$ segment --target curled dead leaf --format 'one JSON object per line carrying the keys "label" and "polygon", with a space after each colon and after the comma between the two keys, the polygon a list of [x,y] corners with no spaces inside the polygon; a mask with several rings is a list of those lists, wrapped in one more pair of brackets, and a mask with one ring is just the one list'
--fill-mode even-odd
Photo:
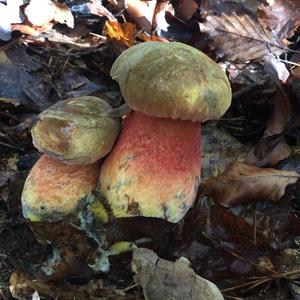
{"label": "curled dead leaf", "polygon": [[261,139],[257,145],[249,151],[245,163],[252,164],[258,167],[275,166],[277,163],[290,156],[292,152],[292,149],[285,141],[281,136],[272,136],[266,137]]}
{"label": "curled dead leaf", "polygon": [[236,161],[232,161],[227,167],[223,174],[217,177],[213,177],[207,180],[201,185],[202,193],[213,198],[221,204],[228,207],[250,202],[255,201],[277,201],[284,195],[287,186],[296,183],[300,176],[296,171],[290,171],[278,170],[270,168],[260,168]]}
{"label": "curled dead leaf", "polygon": [[102,17],[106,17],[111,21],[117,22],[117,20],[111,12],[101,4],[101,1],[91,0],[87,5],[88,8],[92,14]]}
{"label": "curled dead leaf", "polygon": [[248,154],[247,163],[254,164],[257,166],[262,167],[269,165],[274,166],[280,161],[286,158],[290,155],[292,151],[289,145],[285,141],[283,137],[288,130],[289,122],[291,118],[292,112],[292,107],[290,98],[285,93],[282,88],[278,88],[272,100],[274,101],[274,107],[273,112],[267,123],[262,139],[260,140]]}
{"label": "curled dead leaf", "polygon": [[179,300],[183,299],[200,300],[220,300],[224,298],[221,293],[213,283],[197,275],[189,266],[189,261],[183,257],[174,262],[168,261],[158,257],[152,250],[144,248],[136,248],[133,253],[132,269],[137,273],[136,280],[142,285],[145,298],[149,300],[164,299],[168,299]]}

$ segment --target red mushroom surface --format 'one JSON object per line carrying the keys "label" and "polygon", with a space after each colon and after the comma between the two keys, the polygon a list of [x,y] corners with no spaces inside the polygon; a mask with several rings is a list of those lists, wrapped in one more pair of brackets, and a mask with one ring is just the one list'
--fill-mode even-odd
{"label": "red mushroom surface", "polygon": [[76,165],[66,165],[44,154],[36,163],[30,172],[25,182],[22,194],[22,207],[24,217],[34,221],[55,221],[66,215],[73,214],[75,211],[80,210],[81,206],[88,202],[92,202],[94,197],[92,193],[96,188],[99,176],[100,167],[98,162],[93,164],[80,166]]}

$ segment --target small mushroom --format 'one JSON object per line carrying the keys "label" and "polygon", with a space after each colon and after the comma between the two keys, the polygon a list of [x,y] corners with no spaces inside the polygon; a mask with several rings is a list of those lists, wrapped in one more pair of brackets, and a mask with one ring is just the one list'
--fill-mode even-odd
{"label": "small mushroom", "polygon": [[94,202],[94,197],[92,193],[96,188],[99,176],[100,166],[98,162],[88,165],[76,166],[78,165],[66,165],[44,154],[37,162],[32,169],[26,180],[22,194],[22,207],[24,217],[32,221],[55,221],[79,211],[90,202]]}
{"label": "small mushroom", "polygon": [[122,131],[112,151],[106,158],[102,166],[100,174],[100,191],[106,200],[114,217],[120,217],[141,216],[162,218],[174,223],[179,222],[194,202],[199,183],[201,162],[200,147],[201,136],[200,127],[200,122],[221,117],[231,104],[231,90],[229,81],[220,67],[206,55],[194,48],[181,43],[145,42],[130,48],[122,53],[115,62],[111,70],[111,76],[119,83],[123,97],[128,106],[134,110],[125,119]]}
{"label": "small mushroom", "polygon": [[112,107],[104,101],[96,97],[88,96],[70,99],[58,102],[40,114],[37,122],[32,131],[33,144],[41,151],[67,164],[77,165],[90,164],[95,162],[106,155],[112,148],[119,133],[120,127],[120,122],[118,118],[114,116]]}

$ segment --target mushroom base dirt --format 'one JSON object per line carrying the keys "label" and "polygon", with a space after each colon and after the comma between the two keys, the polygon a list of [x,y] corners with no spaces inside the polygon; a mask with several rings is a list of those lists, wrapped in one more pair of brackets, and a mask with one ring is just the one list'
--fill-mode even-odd
{"label": "mushroom base dirt", "polygon": [[142,113],[133,111],[124,119],[124,126],[118,140],[113,149],[103,163],[100,174],[100,192],[106,200],[105,206],[109,205],[113,217],[123,217],[140,216],[162,218],[174,223],[178,222],[183,217],[194,202],[199,184],[201,159],[200,154],[200,142],[201,136],[200,123],[164,118],[159,118],[148,116]]}

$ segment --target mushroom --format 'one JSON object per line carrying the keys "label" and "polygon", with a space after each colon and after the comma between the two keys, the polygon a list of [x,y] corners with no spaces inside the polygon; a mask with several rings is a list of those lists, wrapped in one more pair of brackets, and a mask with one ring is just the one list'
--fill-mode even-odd
{"label": "mushroom", "polygon": [[33,144],[41,151],[67,164],[75,164],[80,165],[93,163],[106,155],[111,149],[119,133],[120,123],[118,118],[109,104],[99,98],[90,96],[81,97],[70,99],[58,102],[40,114],[37,122],[32,131]]}
{"label": "mushroom", "polygon": [[98,162],[88,165],[76,166],[78,165],[66,165],[44,154],[36,163],[30,172],[25,182],[22,194],[22,208],[24,217],[32,221],[57,221],[66,216],[78,212],[89,203],[94,201],[93,191],[95,190],[98,182],[100,167]]}
{"label": "mushroom", "polygon": [[179,222],[194,202],[199,184],[201,162],[200,147],[201,136],[200,127],[201,122],[221,117],[229,107],[231,102],[231,90],[229,81],[220,67],[206,55],[193,47],[177,42],[168,43],[158,42],[144,42],[125,51],[118,57],[111,69],[111,76],[119,83],[122,94],[128,106],[134,110],[125,119],[122,131],[112,151],[106,158],[101,168],[100,175],[100,191],[106,200],[104,204],[109,205],[113,217],[121,217],[140,216],[161,218],[173,223]]}

